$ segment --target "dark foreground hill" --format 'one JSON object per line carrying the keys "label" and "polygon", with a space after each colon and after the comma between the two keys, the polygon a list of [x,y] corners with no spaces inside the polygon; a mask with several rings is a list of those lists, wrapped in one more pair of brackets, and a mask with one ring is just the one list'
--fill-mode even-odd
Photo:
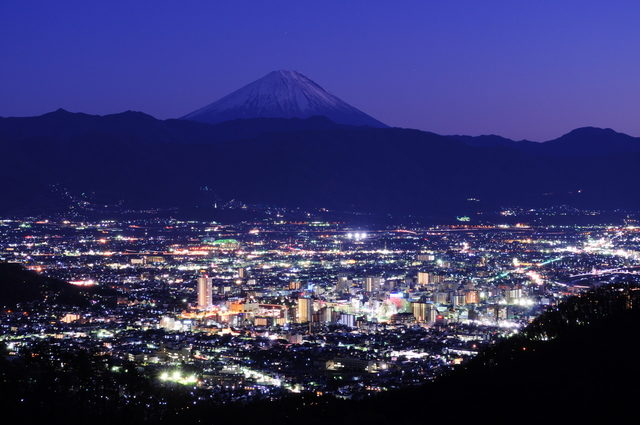
{"label": "dark foreground hill", "polygon": [[[424,387],[388,394],[379,398],[361,402],[353,418],[361,414],[377,423],[401,419],[416,420],[424,414],[431,418],[457,422],[462,420],[486,422],[529,422],[535,420],[556,423],[564,420],[573,423],[601,418],[612,421],[633,413],[636,394],[635,382],[640,378],[640,365],[632,355],[640,346],[634,335],[640,330],[640,287],[623,285],[597,289],[583,296],[568,299],[557,308],[542,315],[518,335],[487,349],[464,366]],[[395,406],[393,411],[384,406]],[[336,412],[337,416],[344,417],[342,413]]]}
{"label": "dark foreground hill", "polygon": [[85,307],[90,304],[90,299],[98,295],[106,296],[111,295],[110,290],[96,287],[82,288],[54,278],[47,277],[25,269],[20,264],[0,263],[0,309],[13,309],[22,304],[45,302],[49,305],[60,305]]}
{"label": "dark foreground hill", "polygon": [[0,406],[9,423],[177,423],[214,424],[229,420],[240,423],[318,424],[450,423],[591,423],[599,418],[611,423],[634,414],[640,365],[634,356],[638,347],[636,336],[640,330],[640,288],[634,285],[619,284],[597,289],[583,296],[568,299],[553,310],[542,315],[517,336],[488,347],[472,361],[449,374],[421,387],[387,393],[361,401],[341,401],[304,395],[276,402],[263,402],[220,407],[204,401],[193,406],[186,392],[167,393],[126,363],[121,365],[121,373],[110,374],[100,353],[55,353],[58,349],[50,347],[35,347],[33,352],[44,351],[56,358],[63,356],[65,367],[30,352],[12,360],[0,356]]}

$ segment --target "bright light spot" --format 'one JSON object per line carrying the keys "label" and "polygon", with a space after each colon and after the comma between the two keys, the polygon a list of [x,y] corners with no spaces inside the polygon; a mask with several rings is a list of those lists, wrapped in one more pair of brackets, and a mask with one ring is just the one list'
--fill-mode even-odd
{"label": "bright light spot", "polygon": [[195,374],[185,375],[184,376],[180,370],[175,370],[171,373],[165,371],[161,373],[159,377],[160,381],[167,382],[171,382],[183,385],[193,385],[197,383],[198,379]]}

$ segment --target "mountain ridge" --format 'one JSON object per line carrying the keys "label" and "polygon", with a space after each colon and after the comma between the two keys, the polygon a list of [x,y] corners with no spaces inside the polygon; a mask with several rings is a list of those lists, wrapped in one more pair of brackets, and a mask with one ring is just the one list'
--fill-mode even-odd
{"label": "mountain ridge", "polygon": [[[581,208],[640,208],[640,199],[636,186],[620,183],[633,181],[640,159],[635,137],[588,129],[577,133],[607,136],[582,154],[575,148],[564,148],[566,140],[559,138],[559,143],[511,142],[507,139],[459,138],[411,129],[362,127],[339,125],[324,117],[301,119],[266,118],[229,121],[215,125],[175,119],[158,120],[146,114],[127,112],[104,117],[58,111],[41,117],[0,118],[0,145],[3,150],[4,167],[0,167],[0,212],[21,213],[42,211],[51,186],[58,184],[75,193],[94,193],[105,200],[122,201],[128,206],[161,207],[213,205],[214,200],[240,199],[246,202],[267,205],[430,216],[434,214],[452,217],[471,214],[476,210],[513,205],[540,207],[565,204]],[[620,148],[612,149],[608,136],[623,139]],[[470,204],[469,198],[482,200]],[[205,194],[200,187],[211,188]]]}
{"label": "mountain ridge", "polygon": [[[210,129],[235,128],[240,129],[244,126],[254,129],[257,124],[283,132],[287,132],[323,128],[338,128],[359,127],[338,123],[325,116],[313,115],[306,118],[282,118],[266,117],[234,119],[213,124],[190,120],[170,118],[161,120],[141,111],[127,110],[122,112],[102,115],[79,112],[71,112],[62,108],[35,116],[14,116],[0,117],[0,143],[14,142],[29,138],[39,132],[37,128],[47,124],[47,120],[55,119],[56,127],[77,125],[79,120],[85,120],[85,125],[90,122],[108,124],[144,122],[188,128]],[[538,142],[525,139],[517,140],[494,134],[473,136],[465,135],[443,135],[424,130],[386,126],[379,129],[392,128],[437,135],[475,147],[522,147],[558,145],[562,143],[569,143],[576,148],[580,148],[580,142],[588,141],[590,145],[598,144],[605,145],[610,143],[612,138],[617,145],[629,148],[634,151],[640,147],[640,138],[608,128],[590,126],[578,127],[556,138]],[[202,143],[196,138],[192,143]],[[214,142],[220,139],[214,137]],[[82,126],[78,130],[85,130]],[[12,130],[19,134],[12,134]],[[251,130],[247,133],[255,134]]]}

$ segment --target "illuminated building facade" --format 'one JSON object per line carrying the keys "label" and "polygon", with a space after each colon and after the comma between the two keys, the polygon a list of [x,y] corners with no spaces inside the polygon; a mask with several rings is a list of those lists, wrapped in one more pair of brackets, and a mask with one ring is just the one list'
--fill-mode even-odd
{"label": "illuminated building facade", "polygon": [[197,303],[199,309],[210,309],[212,306],[212,279],[208,275],[203,273],[198,277],[197,284]]}
{"label": "illuminated building facade", "polygon": [[308,298],[299,298],[297,302],[297,318],[298,323],[307,323],[311,321],[313,314],[313,301]]}

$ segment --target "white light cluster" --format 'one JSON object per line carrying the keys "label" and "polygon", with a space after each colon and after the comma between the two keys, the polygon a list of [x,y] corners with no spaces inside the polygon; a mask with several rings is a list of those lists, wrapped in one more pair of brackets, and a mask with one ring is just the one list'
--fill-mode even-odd
{"label": "white light cluster", "polygon": [[170,373],[167,371],[162,372],[159,377],[160,381],[167,382],[171,382],[178,383],[184,385],[193,385],[197,383],[198,380],[195,374],[187,375],[183,375],[182,371],[178,370],[174,370],[174,371]]}
{"label": "white light cluster", "polygon": [[348,239],[358,240],[362,240],[367,238],[367,233],[365,232],[350,232],[346,234]]}

